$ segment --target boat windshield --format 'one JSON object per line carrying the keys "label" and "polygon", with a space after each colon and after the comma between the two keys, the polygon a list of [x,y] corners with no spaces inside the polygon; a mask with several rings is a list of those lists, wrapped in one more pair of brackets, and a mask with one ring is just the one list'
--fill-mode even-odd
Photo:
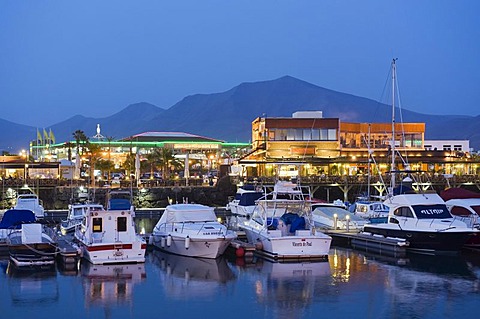
{"label": "boat windshield", "polygon": [[451,214],[450,214],[446,205],[444,204],[438,204],[434,205],[413,205],[412,207],[418,219],[435,219],[452,218]]}
{"label": "boat windshield", "polygon": [[364,220],[359,217],[355,215],[353,215],[348,211],[342,208],[334,206],[321,206],[315,208],[312,213],[315,215],[319,214],[317,215],[324,214],[322,215],[329,217],[327,218],[333,219],[335,214],[336,214],[338,219],[342,220],[346,219],[347,214],[348,215],[350,219],[354,220],[358,219],[359,220]]}

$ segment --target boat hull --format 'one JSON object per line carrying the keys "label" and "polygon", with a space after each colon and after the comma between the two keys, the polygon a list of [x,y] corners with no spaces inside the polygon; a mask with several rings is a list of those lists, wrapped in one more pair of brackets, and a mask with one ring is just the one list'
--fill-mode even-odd
{"label": "boat hull", "polygon": [[283,260],[288,259],[297,260],[308,259],[306,260],[328,259],[332,238],[329,236],[320,232],[313,234],[310,231],[306,230],[296,235],[287,235],[283,236],[276,231],[259,231],[256,229],[243,226],[242,228],[245,232],[248,242],[255,245],[257,249],[256,252],[271,259],[278,260]]}
{"label": "boat hull", "polygon": [[145,262],[145,258],[146,244],[139,241],[140,242],[126,243],[93,243],[88,245],[80,241],[79,244],[83,258],[84,258],[93,264],[108,264],[131,263],[141,263]]}
{"label": "boat hull", "polygon": [[[207,237],[203,236],[199,237],[189,237],[188,241],[185,236],[180,236],[165,234],[153,234],[151,237],[151,244],[155,247],[163,251],[174,254],[183,256],[205,258],[213,259],[222,255],[235,237],[234,235],[228,235],[224,237]],[[167,238],[171,235],[171,239]]]}
{"label": "boat hull", "polygon": [[8,247],[10,258],[15,264],[17,266],[28,266],[45,265],[49,265],[54,264],[57,252],[57,246],[52,243],[35,243],[33,244],[10,244]]}
{"label": "boat hull", "polygon": [[446,230],[442,231],[430,230],[418,230],[400,229],[398,228],[380,227],[372,225],[365,225],[364,232],[394,238],[402,238],[408,241],[409,244],[407,250],[413,252],[431,254],[457,254],[471,238],[477,237],[475,232],[471,231],[452,231]]}

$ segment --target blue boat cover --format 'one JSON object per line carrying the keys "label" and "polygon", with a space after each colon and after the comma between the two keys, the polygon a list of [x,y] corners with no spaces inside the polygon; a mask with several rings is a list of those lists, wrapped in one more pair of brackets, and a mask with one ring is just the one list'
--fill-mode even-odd
{"label": "blue boat cover", "polygon": [[22,223],[31,223],[36,221],[35,215],[31,210],[10,209],[5,212],[1,221],[0,222],[0,229],[19,229]]}
{"label": "blue boat cover", "polygon": [[243,193],[240,198],[239,205],[244,206],[250,206],[255,205],[255,201],[262,197],[264,193],[260,192],[253,192],[251,193]]}
{"label": "blue boat cover", "polygon": [[116,198],[114,199],[110,199],[109,204],[109,209],[112,210],[129,210],[131,206],[131,202],[127,199]]}

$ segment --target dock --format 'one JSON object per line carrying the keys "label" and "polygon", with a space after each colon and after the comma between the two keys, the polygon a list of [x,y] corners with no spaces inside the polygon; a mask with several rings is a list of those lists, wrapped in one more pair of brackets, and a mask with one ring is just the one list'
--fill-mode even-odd
{"label": "dock", "polygon": [[332,237],[332,242],[336,244],[336,245],[352,247],[353,249],[377,254],[394,257],[402,258],[406,256],[409,242],[402,238],[394,238],[381,236],[368,233],[337,231],[329,231],[325,233]]}
{"label": "dock", "polygon": [[77,262],[81,257],[81,251],[78,246],[77,246],[70,240],[65,236],[59,236],[57,241],[58,247],[59,252],[58,250],[57,258],[64,264],[73,264]]}

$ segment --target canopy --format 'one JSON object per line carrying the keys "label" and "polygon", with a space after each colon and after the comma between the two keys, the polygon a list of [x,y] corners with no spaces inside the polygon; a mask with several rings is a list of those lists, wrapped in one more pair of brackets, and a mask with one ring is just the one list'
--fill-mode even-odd
{"label": "canopy", "polygon": [[31,210],[12,209],[5,211],[5,212],[1,221],[0,222],[0,229],[4,229],[11,228],[19,229],[22,223],[30,223],[36,221],[35,214]]}
{"label": "canopy", "polygon": [[445,201],[452,199],[461,199],[476,198],[480,198],[480,193],[474,192],[466,189],[458,188],[448,188],[450,189],[443,190],[440,194],[440,195],[444,201]]}
{"label": "canopy", "polygon": [[206,206],[197,204],[176,204],[167,206],[158,223],[161,224],[165,223],[184,222],[197,222],[216,221],[217,219],[213,207]]}

